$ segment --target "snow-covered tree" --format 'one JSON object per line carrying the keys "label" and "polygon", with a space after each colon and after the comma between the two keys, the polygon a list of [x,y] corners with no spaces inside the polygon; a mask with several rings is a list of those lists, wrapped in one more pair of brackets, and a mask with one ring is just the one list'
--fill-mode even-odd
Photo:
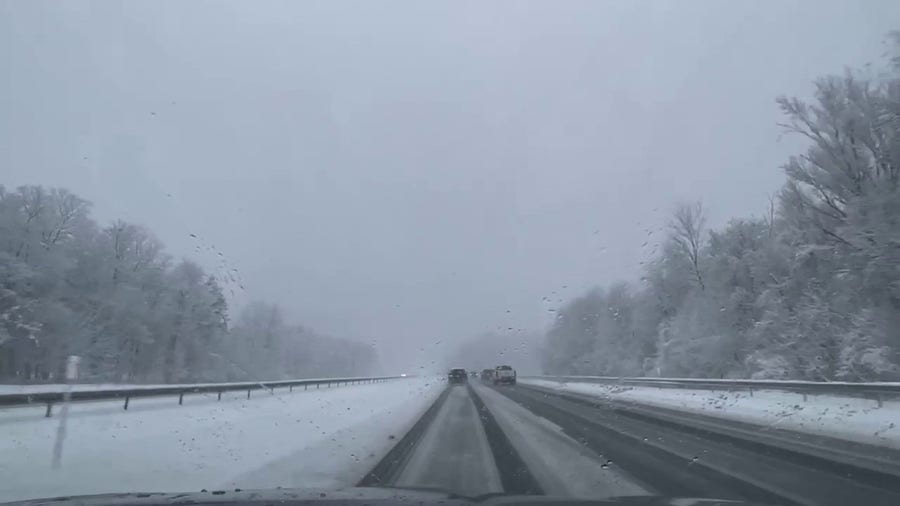
{"label": "snow-covered tree", "polygon": [[89,216],[90,203],[63,189],[24,186],[10,192],[0,185],[0,381],[58,381],[68,354],[83,356],[82,381],[168,382],[279,378],[335,373],[362,374],[375,361],[372,349],[355,343],[321,336],[303,328],[285,324],[276,306],[261,304],[268,321],[262,329],[252,317],[243,318],[236,329],[229,329],[228,305],[218,280],[190,261],[173,262],[158,239],[146,228],[119,220],[101,229]]}
{"label": "snow-covered tree", "polygon": [[806,152],[790,158],[783,168],[787,179],[777,199],[770,201],[763,219],[734,219],[721,230],[706,230],[703,209],[699,204],[681,204],[674,210],[667,240],[659,254],[648,263],[638,288],[621,290],[631,295],[612,305],[599,289],[562,307],[561,316],[584,313],[585,296],[597,299],[591,306],[611,305],[622,318],[591,317],[583,328],[568,321],[555,325],[547,332],[548,356],[543,365],[548,372],[582,372],[594,374],[618,374],[625,364],[641,361],[643,374],[678,376],[875,380],[900,378],[900,259],[900,56],[886,76],[868,81],[853,73],[817,80],[814,102],[784,97],[777,99],[786,117],[785,128],[810,142]]}

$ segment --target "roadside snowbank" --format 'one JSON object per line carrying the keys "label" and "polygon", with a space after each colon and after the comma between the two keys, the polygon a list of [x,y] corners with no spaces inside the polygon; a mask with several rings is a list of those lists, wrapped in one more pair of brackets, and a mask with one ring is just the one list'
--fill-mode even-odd
{"label": "roadside snowbank", "polygon": [[808,395],[805,400],[803,394],[769,390],[754,390],[752,398],[746,390],[734,392],[686,389],[639,387],[627,387],[594,383],[560,382],[544,380],[520,378],[520,383],[579,393],[616,401],[623,401],[700,413],[705,415],[737,420],[769,427],[774,427],[900,449],[900,401],[885,401],[880,408],[875,400],[827,395]]}
{"label": "roadside snowbank", "polygon": [[123,412],[120,401],[72,404],[67,424],[61,469],[51,469],[53,446],[60,420],[58,413],[52,418],[43,418],[44,407],[0,409],[0,502],[41,497],[112,492],[158,491],[194,491],[224,488],[266,488],[278,486],[335,487],[353,485],[382,457],[438,395],[442,384],[434,379],[416,378],[383,383],[304,391],[266,393],[257,391],[249,401],[242,392],[226,393],[218,403],[213,395],[186,396],[182,407],[170,397],[140,399]]}

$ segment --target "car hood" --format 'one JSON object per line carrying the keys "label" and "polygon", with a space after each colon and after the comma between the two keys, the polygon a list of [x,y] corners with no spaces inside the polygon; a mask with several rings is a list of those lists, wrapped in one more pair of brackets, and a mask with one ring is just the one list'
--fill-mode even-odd
{"label": "car hood", "polygon": [[240,504],[260,506],[338,505],[342,504],[358,506],[367,505],[409,504],[424,505],[438,504],[444,506],[477,504],[484,505],[507,505],[520,504],[543,505],[588,505],[681,506],[751,505],[756,504],[737,501],[695,498],[678,498],[655,496],[633,496],[590,499],[582,498],[493,494],[476,497],[464,497],[440,491],[415,489],[356,487],[340,490],[297,489],[246,490],[236,489],[231,491],[217,490],[192,493],[135,493],[91,495],[49,498],[3,503],[4,506],[109,506],[122,505],[129,506],[212,505],[234,506]]}

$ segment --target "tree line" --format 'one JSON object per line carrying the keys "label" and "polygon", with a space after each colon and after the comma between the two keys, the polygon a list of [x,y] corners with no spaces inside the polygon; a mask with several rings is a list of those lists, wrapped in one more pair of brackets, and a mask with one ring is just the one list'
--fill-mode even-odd
{"label": "tree line", "polygon": [[886,72],[872,79],[850,71],[816,81],[813,101],[782,97],[777,100],[786,119],[784,129],[809,141],[806,151],[790,158],[783,167],[786,181],[762,217],[733,219],[720,229],[708,229],[702,203],[682,203],[675,209],[659,252],[645,266],[639,283],[622,283],[595,289],[563,305],[545,337],[542,365],[546,373],[598,375],[734,378],[764,378],[855,381],[900,380],[900,86],[900,58]]}
{"label": "tree line", "polygon": [[259,380],[317,376],[363,375],[377,362],[374,350],[368,345],[321,335],[310,329],[288,323],[278,305],[261,302],[250,303],[232,323],[222,284],[228,281],[206,273],[199,265],[188,260],[176,260],[166,253],[163,244],[146,228],[119,220],[101,228],[90,216],[91,203],[64,189],[28,185],[9,191],[0,184],[0,382],[60,381],[68,355],[81,356],[80,381],[138,382],[174,382]]}

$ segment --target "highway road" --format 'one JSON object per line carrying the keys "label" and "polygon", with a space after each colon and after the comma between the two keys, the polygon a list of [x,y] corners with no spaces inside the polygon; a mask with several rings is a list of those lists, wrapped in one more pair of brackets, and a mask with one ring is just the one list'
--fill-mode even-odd
{"label": "highway road", "polygon": [[616,404],[593,397],[568,394],[525,385],[495,387],[474,381],[467,385],[450,385],[388,455],[361,481],[359,485],[441,489],[467,496],[501,493],[586,497],[653,495],[743,500],[764,504],[835,505],[859,504],[878,505],[900,505],[900,456],[880,448],[843,445],[839,442],[714,420],[705,417]]}
{"label": "highway road", "polygon": [[500,475],[484,427],[480,420],[478,411],[467,389],[452,388],[435,419],[423,436],[417,448],[395,482],[399,487],[430,487],[456,491],[472,496],[503,491]]}

